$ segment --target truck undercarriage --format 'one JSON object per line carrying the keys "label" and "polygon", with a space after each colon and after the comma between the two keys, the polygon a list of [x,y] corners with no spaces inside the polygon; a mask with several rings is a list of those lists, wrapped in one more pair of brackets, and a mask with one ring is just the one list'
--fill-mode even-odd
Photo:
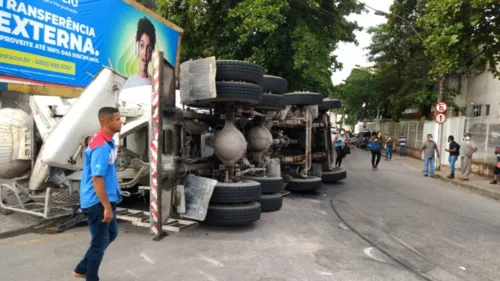
{"label": "truck undercarriage", "polygon": [[338,100],[324,102],[321,94],[305,92],[287,93],[287,81],[279,77],[264,75],[262,67],[252,63],[236,61],[217,61],[213,58],[185,62],[181,66],[180,91],[176,91],[175,70],[163,58],[163,53],[157,51],[153,56],[153,85],[121,90],[126,78],[105,67],[78,99],[66,100],[55,97],[32,96],[30,102],[33,117],[16,111],[1,116],[17,116],[16,122],[9,127],[9,134],[19,145],[10,148],[10,158],[0,169],[0,176],[14,179],[14,183],[1,185],[0,205],[3,212],[16,211],[47,218],[69,215],[78,211],[78,191],[84,150],[91,136],[98,130],[97,112],[101,106],[117,106],[125,122],[121,132],[114,137],[119,146],[117,163],[120,188],[123,197],[147,196],[150,210],[119,208],[117,217],[148,228],[156,235],[195,226],[199,222],[215,225],[245,225],[259,220],[262,212],[280,210],[285,187],[290,192],[310,192],[319,189],[322,181],[336,181],[345,178],[345,171],[330,171],[333,157],[328,110],[340,107]]}

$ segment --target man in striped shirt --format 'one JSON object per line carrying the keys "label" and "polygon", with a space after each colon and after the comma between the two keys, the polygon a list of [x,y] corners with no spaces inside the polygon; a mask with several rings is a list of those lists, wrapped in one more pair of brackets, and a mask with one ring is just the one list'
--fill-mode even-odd
{"label": "man in striped shirt", "polygon": [[400,154],[400,156],[406,156],[406,150],[407,140],[404,134],[405,133],[401,133],[400,137],[399,138]]}

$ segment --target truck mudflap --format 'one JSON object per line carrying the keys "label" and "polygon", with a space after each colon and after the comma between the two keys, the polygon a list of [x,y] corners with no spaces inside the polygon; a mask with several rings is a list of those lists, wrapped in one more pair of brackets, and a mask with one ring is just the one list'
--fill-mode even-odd
{"label": "truck mudflap", "polygon": [[201,221],[205,220],[207,214],[209,202],[213,193],[213,191],[218,181],[213,179],[207,178],[190,175],[186,178],[185,187],[185,192],[186,212],[180,217]]}
{"label": "truck mudflap", "polygon": [[[177,185],[175,189],[173,201],[177,208],[176,212],[180,218],[168,217],[163,223],[161,229],[167,232],[177,232],[197,226],[199,221],[204,221],[207,214],[209,202],[217,181],[213,179],[191,175],[189,175],[184,182],[185,185]],[[130,222],[136,226],[149,228],[153,222],[154,218],[152,217],[151,212],[118,207],[117,210],[117,219]],[[151,189],[148,187],[141,187],[142,189]]]}

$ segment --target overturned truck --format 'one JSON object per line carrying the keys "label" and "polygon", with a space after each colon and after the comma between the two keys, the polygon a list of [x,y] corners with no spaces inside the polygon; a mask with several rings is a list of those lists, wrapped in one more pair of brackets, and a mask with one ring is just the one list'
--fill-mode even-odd
{"label": "overturned truck", "polygon": [[[114,137],[118,144],[117,167],[121,194],[125,197],[145,195],[149,198],[150,211],[118,209],[118,217],[139,226],[151,227],[152,233],[159,234],[164,230],[175,231],[195,225],[200,221],[215,225],[239,225],[252,223],[260,219],[262,188],[258,178],[281,180],[278,160],[269,158],[266,140],[260,132],[267,115],[284,108],[284,104],[263,98],[263,71],[261,67],[252,63],[233,61],[217,61],[213,58],[186,62],[181,67],[181,89],[179,95],[183,105],[176,105],[176,87],[175,70],[164,60],[162,52],[156,52],[153,59],[155,80],[153,85],[123,90],[125,78],[111,69],[104,67],[78,99],[63,99],[58,97],[30,96],[31,116],[19,109],[0,109],[2,148],[3,154],[0,163],[0,178],[12,179],[11,183],[1,184],[0,205],[3,212],[18,211],[45,218],[64,216],[78,211],[78,194],[84,151],[94,133],[98,130],[97,111],[104,106],[117,106],[124,121],[122,131]],[[273,200],[265,198],[263,204],[273,202],[264,212],[281,209],[281,196],[275,190]]]}
{"label": "overturned truck", "polygon": [[[278,77],[264,75],[262,67],[252,63],[236,61],[216,61],[214,57],[182,63],[180,71],[180,91],[176,91],[175,69],[163,58],[163,53],[157,51],[153,56],[153,86],[122,89],[126,78],[109,68],[103,68],[78,99],[63,99],[58,97],[30,96],[31,116],[18,109],[0,109],[0,152],[0,178],[12,179],[12,183],[5,183],[0,186],[0,208],[4,213],[18,211],[45,218],[52,218],[69,215],[78,211],[78,192],[83,161],[83,153],[91,138],[99,128],[97,113],[102,106],[117,106],[124,121],[122,131],[114,137],[119,148],[116,155],[119,183],[122,197],[146,196],[150,210],[118,208],[118,218],[149,229],[158,236],[166,231],[177,231],[194,226],[199,222],[222,226],[250,224],[260,219],[261,212],[276,211],[282,208],[284,185],[291,191],[312,191],[321,188],[321,176],[314,176],[313,164],[318,162],[310,148],[319,127],[329,131],[328,110],[317,110],[323,102],[322,95],[306,93],[287,93],[287,81]],[[328,159],[333,159],[330,134],[322,131],[323,141],[322,168],[327,175],[332,166]],[[288,177],[285,184],[281,175]]]}

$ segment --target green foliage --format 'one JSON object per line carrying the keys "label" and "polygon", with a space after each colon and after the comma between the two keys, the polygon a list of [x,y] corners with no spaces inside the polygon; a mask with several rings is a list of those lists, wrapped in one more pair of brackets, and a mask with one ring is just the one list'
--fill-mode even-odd
{"label": "green foliage", "polygon": [[[354,70],[346,81],[346,85],[339,88],[345,92],[341,95],[348,100],[349,111],[355,111],[360,109],[360,99],[367,103],[363,118],[375,118],[378,107],[382,116],[386,118],[391,118],[397,121],[402,117],[402,112],[407,108],[417,108],[424,112],[429,112],[437,97],[437,92],[433,81],[429,81],[428,74],[432,61],[424,52],[423,43],[409,24],[415,23],[423,14],[425,1],[410,0],[406,1],[396,1],[391,7],[391,14],[398,15],[404,19],[392,16],[388,16],[388,23],[369,29],[373,40],[367,49],[369,60],[374,63],[369,77],[365,74],[361,79],[358,73],[361,70]],[[354,84],[359,85],[355,87],[347,85]],[[359,90],[359,87],[367,87],[363,90]],[[351,96],[357,98],[349,98]]]}
{"label": "green foliage", "polygon": [[[500,74],[497,66],[500,62],[500,2],[496,0],[429,0],[425,7],[425,14],[418,22],[419,26],[426,30],[425,46],[428,54],[435,59],[430,72],[432,76],[443,76],[454,73],[459,74],[467,74],[482,64],[487,59],[492,71],[496,75]],[[476,60],[477,65],[470,62],[480,53],[485,60]]]}
{"label": "green foliage", "polygon": [[185,32],[182,45],[181,60],[211,56],[215,56],[219,59],[232,59],[250,61],[262,65],[269,74],[281,76],[289,81],[289,91],[308,90],[328,94],[333,92],[332,71],[342,67],[333,53],[339,42],[355,42],[354,31],[358,29],[357,24],[346,20],[345,16],[361,10],[361,5],[354,0],[216,0],[209,1],[192,0],[157,0],[159,14],[182,27]]}
{"label": "green foliage", "polygon": [[[349,77],[346,79],[344,84],[338,85],[335,89],[333,96],[341,99],[350,123],[354,120],[359,120],[377,113],[377,107],[380,105],[379,100],[380,96],[376,90],[378,81],[378,77],[373,73],[372,69],[366,68],[353,69]],[[363,103],[366,106],[363,108]]]}
{"label": "green foliage", "polygon": [[[363,102],[367,102],[367,109],[364,114],[371,118],[374,118],[374,106],[382,107],[382,115],[399,121],[401,114],[406,108],[418,108],[426,117],[437,100],[438,79],[466,75],[479,68],[484,68],[484,62],[488,62],[492,71],[496,75],[500,74],[497,66],[500,62],[500,1],[496,0],[408,0],[404,1],[395,1],[388,16],[388,22],[369,30],[372,35],[372,41],[368,49],[369,60],[374,63],[371,73],[360,74],[360,70],[354,70],[344,84],[337,87],[337,95],[343,98],[346,105],[346,112],[358,113]],[[444,89],[445,99],[452,107],[456,107],[452,99],[458,92]]]}

